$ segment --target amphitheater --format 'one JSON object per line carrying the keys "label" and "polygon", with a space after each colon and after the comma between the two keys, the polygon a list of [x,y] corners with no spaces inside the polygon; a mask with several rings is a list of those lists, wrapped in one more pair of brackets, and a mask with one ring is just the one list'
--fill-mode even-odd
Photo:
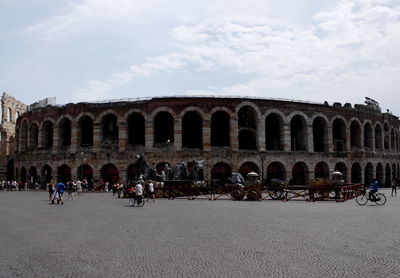
{"label": "amphitheater", "polygon": [[[368,98],[364,104],[318,103],[273,99],[226,97],[181,97],[175,96],[87,103],[72,103],[64,105],[50,105],[43,107],[29,108],[15,120],[15,140],[8,141],[10,145],[5,167],[7,178],[31,182],[38,180],[42,183],[52,178],[59,178],[63,180],[87,178],[96,182],[107,181],[119,181],[125,183],[136,176],[136,154],[144,154],[148,161],[155,164],[158,172],[162,171],[166,164],[173,166],[184,160],[190,168],[193,160],[204,160],[204,176],[207,181],[224,180],[233,172],[247,173],[254,170],[265,180],[276,178],[286,180],[293,184],[307,184],[313,178],[329,178],[334,169],[341,171],[348,183],[370,183],[375,176],[382,185],[389,186],[392,180],[399,177],[399,118],[388,112],[382,113],[378,103]],[[3,113],[8,108],[3,106]]]}

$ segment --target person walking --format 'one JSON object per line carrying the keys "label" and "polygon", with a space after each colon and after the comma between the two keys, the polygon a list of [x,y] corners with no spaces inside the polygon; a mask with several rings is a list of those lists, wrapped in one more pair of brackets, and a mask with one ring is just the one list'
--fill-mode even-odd
{"label": "person walking", "polygon": [[63,199],[63,194],[65,190],[65,185],[64,183],[60,181],[61,182],[58,182],[56,186],[57,196],[58,194],[57,199],[57,203],[58,205],[61,201],[62,206],[64,204]]}
{"label": "person walking", "polygon": [[76,183],[77,194],[79,197],[82,193],[82,183],[79,179]]}
{"label": "person walking", "polygon": [[72,180],[67,183],[68,201],[69,200],[73,200],[73,198],[74,184]]}
{"label": "person walking", "polygon": [[54,196],[55,186],[53,180],[51,180],[48,184],[48,185],[49,201],[53,201],[51,202],[54,203],[53,196],[54,198],[53,194]]}
{"label": "person walking", "polygon": [[153,201],[154,203],[155,201],[155,190],[154,185],[151,181],[148,185],[147,200],[148,202],[150,197]]}
{"label": "person walking", "polygon": [[394,196],[394,193],[396,197],[397,195],[397,182],[394,180],[392,180],[391,189],[392,187],[391,196]]}

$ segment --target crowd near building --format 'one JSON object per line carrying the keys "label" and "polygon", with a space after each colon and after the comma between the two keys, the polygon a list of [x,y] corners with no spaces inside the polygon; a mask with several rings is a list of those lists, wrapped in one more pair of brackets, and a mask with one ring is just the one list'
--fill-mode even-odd
{"label": "crowd near building", "polygon": [[399,119],[388,111],[382,113],[377,101],[367,98],[364,104],[318,103],[285,100],[229,97],[161,97],[103,102],[87,102],[56,105],[54,99],[48,99],[30,106],[26,106],[3,93],[2,105],[1,142],[1,174],[3,179],[20,180],[25,183],[44,183],[51,179],[70,180],[84,179],[95,182],[126,182],[137,177],[136,155],[143,154],[148,162],[155,165],[157,172],[161,173],[168,163],[171,167],[182,161],[187,162],[189,168],[193,166],[193,161],[204,160],[204,179],[211,182],[227,179],[232,172],[238,172],[245,176],[249,171],[256,171],[265,182],[276,177],[294,184],[307,184],[314,178],[330,178],[332,172],[337,170],[343,173],[347,183],[370,183],[375,176],[383,186],[390,186],[392,180],[397,179],[400,173],[399,160],[400,152]]}

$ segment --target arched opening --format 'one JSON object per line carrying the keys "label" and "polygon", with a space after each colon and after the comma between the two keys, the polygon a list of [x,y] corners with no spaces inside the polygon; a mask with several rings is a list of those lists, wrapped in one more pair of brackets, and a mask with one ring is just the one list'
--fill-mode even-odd
{"label": "arched opening", "polygon": [[286,172],[285,168],[283,164],[279,162],[273,162],[267,166],[267,182],[269,182],[273,179],[286,180]]}
{"label": "arched opening", "polygon": [[231,169],[229,165],[225,163],[221,162],[219,162],[214,165],[211,170],[211,179],[214,180],[218,180],[221,184],[225,184],[227,181],[231,176]]}
{"label": "arched opening", "polygon": [[14,170],[14,159],[10,159],[7,163],[7,180],[10,181],[14,180],[15,179]]}
{"label": "arched opening", "polygon": [[333,148],[334,152],[341,152],[346,151],[346,125],[343,119],[335,119],[333,122],[332,128],[333,142]]}
{"label": "arched opening", "polygon": [[71,168],[67,165],[64,164],[59,167],[58,166],[57,177],[57,182],[61,182],[65,184],[69,181],[71,180]]}
{"label": "arched opening", "polygon": [[361,148],[361,129],[360,125],[357,121],[353,120],[351,123],[350,128],[350,142],[351,148]]}
{"label": "arched opening", "polygon": [[373,165],[371,163],[367,163],[366,168],[365,166],[364,179],[364,183],[367,187],[368,186],[373,183],[372,182],[374,177],[373,170]]}
{"label": "arched opening", "polygon": [[307,141],[308,143],[307,136],[307,127],[305,119],[301,116],[297,115],[292,118],[290,123],[291,137],[291,150],[294,151],[307,151]]}
{"label": "arched opening", "polygon": [[282,151],[283,149],[283,145],[282,141],[283,135],[283,121],[281,117],[277,114],[274,113],[267,116],[265,122],[265,129],[266,145],[266,149],[269,150],[278,151]]}
{"label": "arched opening", "polygon": [[31,124],[29,131],[29,149],[32,150],[36,149],[38,146],[38,128],[37,124]]}
{"label": "arched opening", "polygon": [[327,150],[327,143],[326,145],[327,139],[327,126],[326,122],[323,118],[319,117],[317,117],[313,122],[313,136],[314,152],[326,152]]}
{"label": "arched opening", "polygon": [[42,186],[44,186],[48,183],[53,179],[52,173],[52,169],[49,165],[45,165],[42,167],[41,174],[41,182]]}
{"label": "arched opening", "polygon": [[381,163],[378,163],[376,167],[376,178],[378,181],[380,185],[380,186],[384,185],[384,172],[383,167]]}
{"label": "arched opening", "polygon": [[28,182],[29,188],[33,188],[34,185],[37,181],[38,183],[38,176],[36,167],[32,166],[29,171],[29,180]]}
{"label": "arched opening", "polygon": [[335,166],[335,170],[341,172],[343,174],[343,178],[346,183],[348,182],[348,169],[345,163],[341,162],[338,162]]}
{"label": "arched opening", "polygon": [[217,111],[212,115],[211,122],[211,146],[214,147],[228,147],[230,146],[230,142],[229,138],[230,134],[230,118],[228,114],[226,112],[222,111]]}
{"label": "arched opening", "polygon": [[28,138],[28,128],[27,123],[28,122],[24,121],[21,126],[20,137],[21,150],[22,152],[27,150]]}
{"label": "arched opening", "polygon": [[128,118],[128,144],[134,146],[145,146],[145,120],[142,114],[138,113],[132,113]]}
{"label": "arched opening", "polygon": [[67,118],[63,118],[65,119],[62,119],[59,126],[60,130],[60,146],[62,147],[66,147],[71,145],[71,121]]}
{"label": "arched opening", "polygon": [[397,174],[396,165],[394,162],[392,165],[392,180],[396,180],[397,178]]}
{"label": "arched opening", "polygon": [[154,144],[158,147],[166,146],[167,142],[174,142],[174,121],[173,117],[169,112],[163,111],[157,114],[154,119]]}
{"label": "arched opening", "polygon": [[78,179],[82,181],[82,180],[91,181],[93,178],[93,170],[91,166],[87,164],[82,164],[84,165],[80,165],[77,170],[77,175]]}
{"label": "arched opening", "polygon": [[364,126],[364,148],[367,150],[371,150],[373,147],[373,138],[372,127],[370,123],[366,123]]}
{"label": "arched opening", "polygon": [[392,182],[391,175],[391,169],[390,164],[386,164],[385,171],[385,187],[391,187],[391,180]]}
{"label": "arched opening", "polygon": [[88,147],[93,146],[93,120],[91,117],[87,116],[83,116],[80,120],[79,122],[80,138],[80,146],[83,147]]}
{"label": "arched opening", "polygon": [[359,163],[353,163],[351,170],[351,183],[361,183],[362,181],[362,169]]}
{"label": "arched opening", "polygon": [[182,121],[182,148],[192,148],[203,149],[203,140],[202,142],[203,134],[203,122],[202,118],[198,112],[194,111],[189,111],[183,116]]}
{"label": "arched opening", "polygon": [[256,150],[256,139],[255,135],[253,131],[246,129],[244,129],[239,131],[239,149],[244,150]]}
{"label": "arched opening", "polygon": [[137,174],[137,165],[135,164],[130,164],[127,169],[127,182],[129,183],[133,183],[134,180],[136,180]]}
{"label": "arched opening", "polygon": [[239,136],[239,149],[248,150],[256,150],[257,148],[256,136],[257,132],[257,127],[256,114],[253,108],[249,106],[244,106],[239,110],[238,114]]}
{"label": "arched opening", "polygon": [[111,186],[119,181],[119,172],[115,165],[110,163],[105,165],[101,168],[101,176],[102,180],[104,183],[108,182]]}
{"label": "arched opening", "polygon": [[26,168],[24,167],[21,168],[20,180],[25,184],[27,181],[27,177]]}
{"label": "arched opening", "polygon": [[108,114],[103,118],[102,122],[103,140],[103,147],[117,148],[118,146],[119,135],[117,121],[117,117],[113,114]]}
{"label": "arched opening", "polygon": [[376,125],[375,130],[375,148],[378,150],[382,150],[382,129],[380,125],[378,125],[380,124]]}
{"label": "arched opening", "polygon": [[306,164],[302,162],[299,162],[295,164],[292,170],[292,177],[289,183],[289,184],[296,185],[305,185],[309,184],[309,173],[308,168]]}
{"label": "arched opening", "polygon": [[389,135],[390,137],[389,131],[389,127],[387,123],[385,123],[384,126],[384,146],[385,150],[389,150],[390,146],[389,147],[390,140]]}
{"label": "arched opening", "polygon": [[12,112],[11,108],[8,108],[7,111],[7,121],[10,121],[8,122],[12,121],[11,114],[12,116]]}
{"label": "arched opening", "polygon": [[245,162],[245,163],[241,165],[239,169],[239,173],[246,179],[247,179],[247,174],[251,172],[254,172],[260,174],[258,166],[253,162]]}
{"label": "arched opening", "polygon": [[315,169],[315,179],[322,178],[328,180],[330,179],[330,175],[329,166],[324,162],[320,162],[316,164]]}
{"label": "arched opening", "polygon": [[46,149],[48,149],[52,147],[53,145],[53,123],[50,121],[46,121],[43,123],[42,130],[42,147]]}

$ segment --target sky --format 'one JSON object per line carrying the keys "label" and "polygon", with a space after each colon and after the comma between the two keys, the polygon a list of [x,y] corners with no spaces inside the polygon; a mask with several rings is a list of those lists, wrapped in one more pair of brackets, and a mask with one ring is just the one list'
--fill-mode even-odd
{"label": "sky", "polygon": [[318,102],[364,103],[366,96],[378,101],[383,112],[387,109],[400,116],[400,0],[198,0],[57,0],[0,0],[0,89],[27,104],[49,97],[56,97],[58,104],[87,101],[160,96],[193,95],[221,95],[287,99]]}

